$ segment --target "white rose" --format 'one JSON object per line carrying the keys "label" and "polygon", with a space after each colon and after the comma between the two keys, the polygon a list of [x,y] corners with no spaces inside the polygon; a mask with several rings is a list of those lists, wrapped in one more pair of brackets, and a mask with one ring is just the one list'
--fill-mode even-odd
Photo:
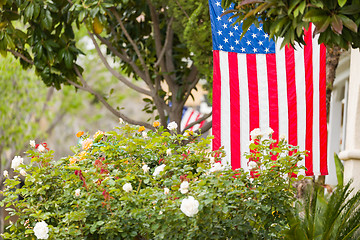
{"label": "white rose", "polygon": [[170,190],[169,188],[164,188],[164,194],[167,195],[169,194]]}
{"label": "white rose", "polygon": [[142,166],[142,168],[144,172],[145,173],[149,172],[150,167],[146,164]]}
{"label": "white rose", "polygon": [[185,181],[181,183],[180,188],[181,189],[179,189],[182,194],[186,194],[189,190],[188,191],[189,186],[189,182],[187,181]]}
{"label": "white rose", "polygon": [[44,152],[45,151],[45,147],[41,144],[39,144],[38,148],[37,148],[39,152]]}
{"label": "white rose", "polygon": [[33,230],[35,235],[37,238],[38,239],[48,239],[49,235],[48,234],[49,231],[48,226],[46,222],[42,221],[43,222],[37,222],[35,225]]}
{"label": "white rose", "polygon": [[257,129],[253,129],[250,133],[251,137],[251,141],[252,140],[256,139],[260,137],[261,139],[262,133],[260,129],[261,128],[255,128]]}
{"label": "white rose", "polygon": [[133,189],[131,183],[127,183],[123,185],[123,190],[126,192],[131,192]]}
{"label": "white rose", "polygon": [[166,151],[166,155],[169,156],[171,155],[172,151],[171,149],[167,149]]}
{"label": "white rose", "polygon": [[181,205],[180,209],[186,216],[191,217],[198,213],[199,202],[195,199],[193,198],[195,197],[190,196],[190,197],[183,199]]}
{"label": "white rose", "polygon": [[22,176],[26,176],[27,174],[25,170],[24,169],[20,169],[20,173]]}
{"label": "white rose", "polygon": [[4,178],[8,177],[8,171],[6,170],[3,171],[3,176]]}
{"label": "white rose", "polygon": [[125,121],[121,118],[119,118],[119,124],[123,124],[124,122]]}
{"label": "white rose", "polygon": [[249,170],[253,170],[257,168],[258,168],[258,166],[256,162],[252,161],[251,160],[248,164]]}
{"label": "white rose", "polygon": [[167,126],[168,129],[172,131],[176,130],[178,126],[176,122],[172,121],[174,122],[170,122]]}
{"label": "white rose", "polygon": [[285,134],[281,134],[279,138],[281,140],[286,140],[286,138]]}
{"label": "white rose", "polygon": [[142,137],[145,138],[147,138],[148,137],[147,132],[143,131],[142,133]]}
{"label": "white rose", "polygon": [[20,165],[23,164],[23,158],[19,156],[15,156],[13,160],[12,159],[11,168],[13,168],[14,170],[18,170]]}
{"label": "white rose", "polygon": [[31,147],[35,148],[36,144],[34,140],[30,140],[29,144],[30,144]]}
{"label": "white rose", "polygon": [[262,131],[263,133],[263,135],[265,135],[269,137],[271,137],[274,132],[272,128],[269,127]]}
{"label": "white rose", "polygon": [[76,189],[75,192],[75,196],[78,197],[80,196],[80,192],[81,190],[80,189]]}
{"label": "white rose", "polygon": [[166,165],[164,164],[161,165],[155,168],[153,175],[154,176],[160,175],[158,174],[163,171],[164,171],[164,169]]}
{"label": "white rose", "polygon": [[226,168],[219,162],[215,162],[217,163],[212,164],[210,171],[211,172],[222,171]]}

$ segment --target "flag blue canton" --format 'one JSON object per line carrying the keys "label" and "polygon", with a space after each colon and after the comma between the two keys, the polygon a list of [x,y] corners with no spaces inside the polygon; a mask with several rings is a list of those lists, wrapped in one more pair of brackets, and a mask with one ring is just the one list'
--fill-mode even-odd
{"label": "flag blue canton", "polygon": [[[260,54],[275,53],[275,43],[273,40],[269,39],[269,35],[262,30],[262,23],[258,28],[254,25],[251,25],[249,29],[241,40],[240,39],[242,32],[242,24],[233,24],[236,20],[236,18],[229,18],[234,14],[231,13],[221,16],[225,11],[221,6],[221,0],[209,0],[212,32],[213,44],[213,50],[219,50],[223,51],[240,53],[249,54]],[[235,5],[231,5],[229,9],[233,9]]]}

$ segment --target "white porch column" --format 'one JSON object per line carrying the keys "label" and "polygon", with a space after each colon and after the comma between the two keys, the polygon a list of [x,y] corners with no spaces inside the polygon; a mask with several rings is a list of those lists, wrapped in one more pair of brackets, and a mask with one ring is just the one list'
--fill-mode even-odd
{"label": "white porch column", "polygon": [[347,116],[346,130],[345,145],[345,151],[340,152],[339,156],[344,162],[344,183],[352,179],[354,180],[352,187],[354,187],[358,192],[360,189],[360,54],[359,49],[352,49],[351,52],[350,66],[349,89],[348,101]]}

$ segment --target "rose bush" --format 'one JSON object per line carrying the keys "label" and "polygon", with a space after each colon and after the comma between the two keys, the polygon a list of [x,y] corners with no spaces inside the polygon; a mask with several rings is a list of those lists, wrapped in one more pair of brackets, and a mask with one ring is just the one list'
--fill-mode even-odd
{"label": "rose bush", "polygon": [[[19,173],[21,169],[26,172],[25,176],[19,175],[5,181],[4,199],[1,203],[11,215],[18,215],[18,220],[7,227],[7,232],[2,235],[6,239],[46,239],[126,239],[271,239],[280,238],[282,231],[287,229],[287,214],[293,210],[295,191],[291,183],[298,178],[289,176],[300,171],[296,164],[304,154],[291,146],[283,139],[278,142],[259,133],[253,134],[254,139],[246,156],[253,162],[251,174],[241,169],[233,170],[219,162],[225,157],[222,151],[210,151],[208,147],[211,141],[211,137],[204,139],[193,133],[183,136],[173,131],[169,132],[155,122],[156,131],[150,131],[144,136],[144,129],[135,126],[123,125],[109,132],[98,132],[93,136],[83,133],[77,135],[80,139],[79,144],[73,147],[74,155],[54,161],[52,151],[33,148],[28,152],[31,163],[26,165],[17,157],[14,162],[15,171]],[[20,178],[24,179],[24,186],[18,188]]]}

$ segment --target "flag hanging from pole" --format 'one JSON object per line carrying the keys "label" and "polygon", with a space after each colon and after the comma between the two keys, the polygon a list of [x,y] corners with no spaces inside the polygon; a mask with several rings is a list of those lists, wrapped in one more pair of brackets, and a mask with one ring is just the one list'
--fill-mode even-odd
{"label": "flag hanging from pole", "polygon": [[270,127],[274,130],[273,138],[277,139],[283,134],[289,144],[299,146],[301,150],[308,150],[308,156],[298,164],[306,167],[305,175],[327,175],[327,155],[326,88],[326,49],[323,44],[319,45],[316,37],[312,37],[312,24],[305,32],[305,46],[293,48],[287,47],[280,48],[281,40],[274,42],[262,29],[262,24],[258,27],[252,25],[241,40],[240,36],[242,32],[242,26],[237,24],[233,25],[234,19],[230,19],[231,13],[221,16],[224,11],[221,6],[221,0],[209,0],[213,45],[213,133],[214,137],[212,149],[216,150],[223,146],[227,155],[226,163],[231,165],[233,169],[242,168],[248,170],[247,160],[243,154],[249,151],[250,133],[253,129]]}

